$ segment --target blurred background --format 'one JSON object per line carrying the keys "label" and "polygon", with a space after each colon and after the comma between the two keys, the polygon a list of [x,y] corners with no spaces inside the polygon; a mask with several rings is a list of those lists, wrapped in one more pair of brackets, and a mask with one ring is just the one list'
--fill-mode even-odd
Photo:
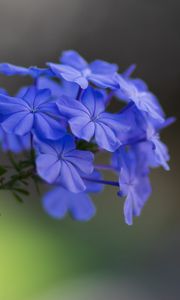
{"label": "blurred background", "polygon": [[[136,219],[133,228],[124,224],[122,212],[122,203],[111,188],[107,188],[105,193],[94,198],[97,209],[97,216],[89,223],[77,223],[68,218],[62,221],[54,221],[42,211],[41,202],[37,195],[23,204],[16,203],[9,193],[0,193],[0,300],[77,300],[104,300],[108,299],[117,300],[146,300],[151,299],[156,300],[178,300],[180,293],[180,195],[179,191],[180,181],[180,126],[178,121],[164,132],[162,138],[168,144],[171,156],[171,171],[155,170],[152,175],[153,194],[143,211],[141,218]],[[131,63],[137,63],[136,75],[147,81],[151,90],[158,96],[168,116],[180,117],[180,4],[179,0],[34,0],[0,0],[0,62],[10,62],[14,64],[43,66],[46,61],[56,61],[61,51],[67,49],[74,49],[78,51],[90,61],[98,58],[119,64],[122,71]],[[7,78],[0,76],[0,86],[14,91],[28,80],[24,79]]]}

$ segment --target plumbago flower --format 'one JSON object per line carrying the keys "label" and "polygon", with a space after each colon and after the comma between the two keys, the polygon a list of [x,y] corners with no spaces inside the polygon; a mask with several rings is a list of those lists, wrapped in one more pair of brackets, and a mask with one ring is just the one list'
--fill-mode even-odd
{"label": "plumbago flower", "polygon": [[[23,196],[28,195],[29,182],[33,180],[38,192],[39,185],[43,182],[50,186],[50,191],[43,196],[42,205],[45,211],[55,219],[62,219],[69,213],[73,219],[80,221],[88,221],[95,215],[96,209],[90,194],[103,192],[105,186],[109,185],[116,189],[115,195],[124,200],[124,217],[126,224],[132,225],[134,217],[139,216],[152,191],[149,176],[151,169],[162,166],[165,170],[169,170],[169,155],[167,147],[160,139],[160,134],[162,130],[174,122],[174,118],[167,118],[155,95],[149,90],[147,85],[142,79],[131,77],[136,65],[131,66],[121,74],[117,73],[118,69],[117,65],[98,60],[89,63],[75,51],[69,50],[64,52],[60,58],[60,63],[47,63],[45,68],[16,66],[8,63],[0,63],[0,73],[9,76],[30,76],[34,82],[29,86],[22,86],[16,95],[10,96],[6,89],[0,88],[0,138],[1,148],[9,160],[9,165],[0,164],[0,190],[10,190],[18,201],[23,201]],[[110,161],[106,165],[98,164],[98,158],[106,151],[110,156]],[[105,171],[113,172],[117,177],[116,181],[102,179]],[[119,101],[122,101],[122,109],[115,110]]]}
{"label": "plumbago flower", "polygon": [[41,138],[53,139],[53,140],[57,139],[61,137],[65,134],[65,130],[62,126],[60,121],[58,121],[58,116],[56,106],[51,100],[51,92],[47,89],[39,90],[35,87],[31,87],[26,90],[24,96],[20,97],[12,97],[4,95],[0,95],[0,108],[1,114],[4,119],[1,125],[5,132],[14,134],[22,136],[32,132],[36,135]]}
{"label": "plumbago flower", "polygon": [[38,143],[38,153],[36,161],[37,170],[39,175],[45,180],[49,183],[58,183],[65,188],[75,193],[83,191],[86,189],[81,173],[85,176],[93,172],[93,160],[94,156],[91,152],[87,151],[76,150],[75,142],[72,136],[68,135],[57,141],[53,142]]}
{"label": "plumbago flower", "polygon": [[119,131],[127,132],[128,128],[123,123],[121,119],[121,115],[112,114],[105,112],[105,105],[104,94],[91,88],[87,88],[87,90],[83,94],[80,101],[78,102],[74,99],[66,96],[62,97],[57,101],[57,105],[61,115],[67,117],[70,126],[73,134],[77,137],[85,140],[88,142],[94,137],[96,142],[98,146],[109,151],[114,152],[120,145],[120,141],[117,136]]}

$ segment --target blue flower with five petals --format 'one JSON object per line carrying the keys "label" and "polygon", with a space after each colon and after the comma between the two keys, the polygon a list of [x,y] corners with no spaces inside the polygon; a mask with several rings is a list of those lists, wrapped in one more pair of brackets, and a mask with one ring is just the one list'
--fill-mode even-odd
{"label": "blue flower with five petals", "polygon": [[95,138],[96,143],[102,148],[112,152],[116,150],[120,145],[120,141],[117,136],[119,131],[127,131],[129,128],[123,124],[121,115],[113,114],[105,112],[105,105],[104,96],[101,92],[89,87],[82,95],[81,101],[76,100],[65,96],[60,98],[56,103],[61,114],[67,118],[73,134],[77,137],[84,140],[89,141],[93,138]]}
{"label": "blue flower with five petals", "polygon": [[[147,169],[146,162],[142,153],[129,150],[128,152],[124,147],[119,151],[120,159],[120,170],[119,181],[120,189],[119,196],[125,197],[124,210],[124,214],[125,222],[129,225],[133,225],[133,216],[139,216],[143,207],[148,199],[151,193],[151,187]],[[145,165],[144,163],[145,160]]]}
{"label": "blue flower with five petals", "polygon": [[94,157],[92,153],[88,151],[77,150],[73,137],[68,134],[61,139],[57,141],[49,141],[45,143],[41,142],[38,142],[37,145],[38,152],[36,161],[37,171],[40,177],[49,183],[56,183],[74,193],[78,193],[84,191],[86,188],[83,177],[93,172],[93,161]]}
{"label": "blue flower with five petals", "polygon": [[133,102],[140,111],[144,113],[151,118],[155,119],[159,122],[164,122],[164,114],[156,98],[151,92],[140,89],[139,89],[135,83],[127,79],[121,75],[116,75],[117,81],[119,84],[121,95],[124,95],[124,99],[125,99],[129,102]]}
{"label": "blue flower with five petals", "polygon": [[0,104],[1,120],[3,120],[1,124],[4,131],[8,133],[12,133],[18,135],[25,135],[30,132],[32,132],[36,135],[41,138],[52,139],[58,139],[65,135],[65,130],[62,126],[60,120],[58,120],[59,117],[57,108],[55,104],[51,99],[51,95],[50,90],[46,89],[42,90],[37,90],[36,87],[30,87],[29,89],[25,89],[25,94],[21,97],[12,97],[5,95],[0,95]]}

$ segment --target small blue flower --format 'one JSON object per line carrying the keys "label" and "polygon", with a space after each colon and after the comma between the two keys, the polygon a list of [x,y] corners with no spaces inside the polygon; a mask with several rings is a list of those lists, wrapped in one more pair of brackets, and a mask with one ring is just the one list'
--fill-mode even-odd
{"label": "small blue flower", "polygon": [[0,63],[0,73],[1,73],[7,76],[13,76],[17,75],[24,76],[30,76],[34,78],[36,78],[40,76],[51,76],[53,75],[51,71],[49,69],[45,68],[39,68],[35,66],[27,67],[29,68],[13,65],[14,64],[4,63]]}
{"label": "small blue flower", "polygon": [[8,133],[12,133],[18,135],[25,135],[30,132],[32,132],[36,135],[41,138],[54,139],[58,139],[65,134],[65,130],[58,119],[58,111],[54,102],[51,101],[51,95],[50,90],[46,89],[42,90],[38,90],[34,87],[30,87],[27,91],[25,88],[25,94],[22,98],[15,97],[11,97],[4,95],[0,95],[0,110],[3,117],[2,128]]}
{"label": "small blue flower", "polygon": [[152,126],[149,126],[147,132],[147,140],[151,143],[152,147],[153,155],[154,159],[158,165],[159,166],[163,166],[163,168],[167,171],[171,170],[170,169],[169,166],[167,162],[168,162],[170,158],[168,152],[167,146],[163,143],[161,142],[159,134],[155,130]]}
{"label": "small blue flower", "polygon": [[164,122],[164,115],[162,110],[156,98],[151,92],[139,90],[136,85],[132,82],[131,82],[124,77],[120,75],[117,75],[116,78],[120,88],[121,94],[123,93],[124,94],[124,98],[127,99],[128,102],[133,101],[136,106],[139,110],[145,113],[150,117],[160,122]]}
{"label": "small blue flower", "polygon": [[73,134],[77,137],[84,140],[89,141],[93,138],[95,138],[97,144],[102,148],[112,152],[116,150],[119,147],[120,143],[119,139],[117,137],[117,133],[120,131],[126,131],[128,130],[127,126],[123,125],[121,116],[105,112],[105,106],[104,95],[100,92],[93,89],[89,87],[83,94],[80,102],[76,100],[65,96],[60,98],[57,102],[58,109],[62,115],[67,117],[70,126]]}
{"label": "small blue flower", "polygon": [[68,81],[76,83],[83,89],[87,89],[89,82],[90,82],[101,88],[116,88],[117,84],[114,78],[114,76],[118,69],[117,65],[108,63],[104,61],[100,60],[96,60],[89,64],[75,51],[71,50],[64,52],[61,58],[61,64],[49,63],[47,64],[57,77],[62,78]]}
{"label": "small blue flower", "polygon": [[86,188],[84,181],[82,177],[92,173],[93,171],[93,161],[94,157],[92,153],[88,151],[84,151],[76,150],[74,139],[69,135],[67,135],[60,140],[56,141],[49,141],[46,143],[38,143],[37,147],[38,149],[38,153],[36,161],[37,171],[40,177],[41,177],[49,183],[57,183],[72,192],[77,193],[84,191]]}
{"label": "small blue flower", "polygon": [[56,187],[56,188],[46,194],[43,199],[43,206],[46,212],[51,216],[56,219],[60,219],[64,218],[67,213],[69,212],[72,217],[76,220],[81,221],[88,221],[95,215],[96,209],[90,197],[85,193],[81,193],[75,194],[61,187]]}
{"label": "small blue flower", "polygon": [[133,151],[127,151],[122,148],[121,157],[121,164],[119,180],[120,190],[119,195],[122,197],[126,197],[124,205],[124,213],[125,221],[128,225],[132,225],[134,216],[139,216],[144,205],[148,199],[151,193],[151,187],[147,172],[144,172],[143,168],[141,168],[142,161],[140,156],[140,161]]}

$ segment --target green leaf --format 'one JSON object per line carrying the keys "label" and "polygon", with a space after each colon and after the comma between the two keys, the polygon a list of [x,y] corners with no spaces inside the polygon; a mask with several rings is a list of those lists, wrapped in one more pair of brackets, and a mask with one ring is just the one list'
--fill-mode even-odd
{"label": "green leaf", "polygon": [[97,144],[91,142],[87,142],[83,140],[79,140],[77,144],[77,148],[80,150],[86,150],[91,151],[95,153],[98,151],[98,148]]}
{"label": "green leaf", "polygon": [[21,188],[13,188],[13,190],[21,194],[28,196],[29,195],[29,191],[25,190]]}
{"label": "green leaf", "polygon": [[18,203],[24,203],[23,198],[22,200],[21,195],[20,197],[17,193],[13,192],[13,195]]}
{"label": "green leaf", "polygon": [[0,176],[4,175],[7,171],[3,166],[0,166]]}

